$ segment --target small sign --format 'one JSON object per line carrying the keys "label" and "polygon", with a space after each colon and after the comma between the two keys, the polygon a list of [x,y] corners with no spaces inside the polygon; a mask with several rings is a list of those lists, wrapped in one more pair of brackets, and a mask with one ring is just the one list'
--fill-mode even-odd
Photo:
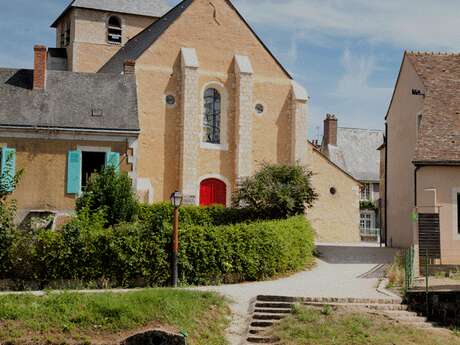
{"label": "small sign", "polygon": [[411,219],[412,217],[412,222],[415,223],[418,221],[418,213],[414,211],[413,213],[412,211]]}
{"label": "small sign", "polygon": [[194,195],[184,195],[183,200],[183,205],[196,205],[196,196]]}

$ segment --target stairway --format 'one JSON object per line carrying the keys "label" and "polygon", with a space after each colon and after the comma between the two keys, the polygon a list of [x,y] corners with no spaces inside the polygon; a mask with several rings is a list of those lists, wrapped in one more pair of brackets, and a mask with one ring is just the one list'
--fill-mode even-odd
{"label": "stairway", "polygon": [[291,313],[294,304],[305,305],[315,307],[322,307],[326,306],[337,307],[342,307],[364,311],[374,314],[382,315],[395,322],[414,327],[429,329],[437,327],[428,321],[425,317],[420,317],[416,313],[409,311],[407,305],[402,304],[401,299],[375,299],[353,298],[299,298],[283,296],[270,296],[262,295],[256,297],[252,305],[252,315],[246,340],[246,344],[277,344],[279,340],[269,335],[268,332],[273,325],[279,322]]}

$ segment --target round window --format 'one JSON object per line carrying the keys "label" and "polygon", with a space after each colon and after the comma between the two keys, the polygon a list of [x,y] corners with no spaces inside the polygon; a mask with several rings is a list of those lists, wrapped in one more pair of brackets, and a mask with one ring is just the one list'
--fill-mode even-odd
{"label": "round window", "polygon": [[257,105],[256,103],[255,110],[258,115],[259,115],[263,114],[265,109],[264,105],[260,103],[258,103]]}
{"label": "round window", "polygon": [[337,191],[335,187],[331,187],[330,190],[330,194],[332,195],[334,195],[338,192]]}
{"label": "round window", "polygon": [[174,96],[172,95],[167,95],[166,98],[166,104],[169,106],[174,106],[176,104],[176,100]]}

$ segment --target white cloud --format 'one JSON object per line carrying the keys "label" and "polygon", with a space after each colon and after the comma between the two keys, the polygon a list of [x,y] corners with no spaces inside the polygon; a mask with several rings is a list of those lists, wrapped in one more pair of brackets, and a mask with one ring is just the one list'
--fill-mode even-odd
{"label": "white cloud", "polygon": [[452,49],[460,49],[459,21],[460,5],[459,0],[387,0],[383,1],[369,0],[269,0],[263,1],[263,11],[259,1],[249,0],[237,0],[237,5],[252,23],[270,26],[284,27],[289,30],[304,30],[306,39],[314,40],[321,44],[323,39],[329,36],[336,36],[358,38],[364,38],[376,43],[383,42],[409,49],[437,49],[441,50]]}

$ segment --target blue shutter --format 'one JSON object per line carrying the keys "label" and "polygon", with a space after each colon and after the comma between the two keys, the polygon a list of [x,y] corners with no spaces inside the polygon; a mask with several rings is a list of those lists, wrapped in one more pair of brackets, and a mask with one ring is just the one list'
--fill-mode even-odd
{"label": "blue shutter", "polygon": [[11,148],[4,147],[2,148],[1,165],[1,179],[2,189],[8,192],[13,192],[14,188],[15,167],[16,161],[16,150]]}
{"label": "blue shutter", "polygon": [[120,171],[120,154],[116,152],[107,152],[106,155],[106,166],[109,166],[114,168],[117,173],[121,172]]}
{"label": "blue shutter", "polygon": [[67,194],[79,194],[81,191],[81,151],[69,151],[68,154],[67,177]]}

